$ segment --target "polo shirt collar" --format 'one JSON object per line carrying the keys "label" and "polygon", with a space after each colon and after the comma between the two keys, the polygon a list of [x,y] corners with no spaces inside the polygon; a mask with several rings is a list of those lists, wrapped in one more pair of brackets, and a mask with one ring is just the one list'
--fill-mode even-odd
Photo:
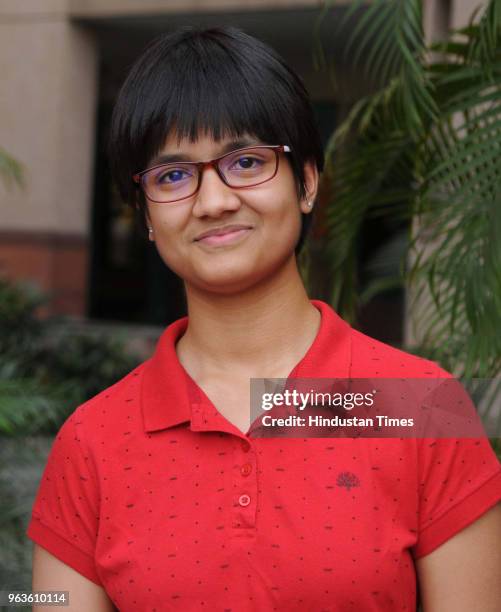
{"label": "polo shirt collar", "polygon": [[[200,398],[206,397],[180,363],[175,350],[176,343],[186,331],[188,324],[188,317],[184,317],[169,325],[161,335],[153,355],[144,365],[141,392],[141,404],[145,432],[151,432],[166,429],[189,421],[198,430],[204,429],[198,420]],[[289,374],[289,378],[349,378],[351,366],[351,327],[325,302],[311,299],[311,303],[321,312],[321,324],[315,339],[305,355]]]}

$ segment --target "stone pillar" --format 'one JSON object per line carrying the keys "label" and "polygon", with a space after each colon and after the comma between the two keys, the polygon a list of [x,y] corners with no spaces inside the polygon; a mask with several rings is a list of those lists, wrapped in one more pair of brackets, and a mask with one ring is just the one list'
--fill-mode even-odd
{"label": "stone pillar", "polygon": [[451,4],[450,27],[455,29],[464,27],[468,24],[474,9],[478,8],[481,14],[487,5],[488,0],[477,0],[473,3],[472,0],[450,0]]}
{"label": "stone pillar", "polygon": [[85,315],[87,285],[97,83],[97,50],[92,34],[69,20],[66,0],[27,0],[21,3],[10,0],[3,0],[0,9],[0,73],[2,77],[2,93],[0,97],[0,146],[22,164],[25,176],[25,187],[8,189],[0,183],[0,274],[12,278],[32,281],[53,297],[49,312],[77,315]]}

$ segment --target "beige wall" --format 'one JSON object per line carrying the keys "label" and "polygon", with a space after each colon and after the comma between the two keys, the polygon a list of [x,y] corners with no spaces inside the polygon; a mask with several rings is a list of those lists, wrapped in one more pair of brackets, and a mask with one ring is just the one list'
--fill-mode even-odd
{"label": "beige wall", "polygon": [[0,145],[22,164],[25,177],[25,188],[9,190],[0,182],[0,274],[20,280],[30,280],[54,297],[50,311],[71,314],[84,314],[87,289],[88,245],[92,191],[97,75],[97,55],[95,42],[89,32],[68,21],[66,0],[26,0],[19,2],[0,0],[0,72],[2,79],[0,102]]}
{"label": "beige wall", "polygon": [[[94,129],[97,78],[95,46],[90,34],[69,22],[62,13],[49,13],[45,18],[17,14],[5,21],[0,13],[0,72],[3,84],[0,99],[0,145],[21,162],[25,170],[26,186],[24,190],[7,191],[0,185],[0,225],[2,230],[30,230],[77,234],[84,237],[88,234],[92,176]],[[54,8],[57,3],[53,0],[47,4]]]}
{"label": "beige wall", "polygon": [[46,16],[50,13],[58,12],[66,15],[69,0],[0,0],[0,18],[4,24],[4,19],[6,16],[13,17],[19,17],[20,15],[30,18],[42,16]]}
{"label": "beige wall", "polygon": [[[205,12],[213,10],[236,11],[247,11],[263,9],[314,7],[320,7],[324,5],[324,0],[69,0],[71,14],[75,17],[95,17],[159,13],[180,12],[188,13],[193,12]],[[345,4],[351,0],[331,0],[332,4]]]}
{"label": "beige wall", "polygon": [[487,5],[487,0],[452,0],[450,24],[452,28],[461,28],[468,24],[469,20],[474,9],[478,7],[481,9]]}

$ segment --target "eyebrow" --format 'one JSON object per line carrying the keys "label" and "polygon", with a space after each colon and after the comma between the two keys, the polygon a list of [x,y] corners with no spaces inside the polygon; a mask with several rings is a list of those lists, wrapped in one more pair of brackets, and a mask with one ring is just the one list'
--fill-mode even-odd
{"label": "eyebrow", "polygon": [[[185,153],[180,152],[172,154],[164,153],[153,158],[148,167],[174,162],[183,161],[200,161]],[[224,155],[238,149],[250,146],[255,146],[264,145],[261,141],[251,138],[242,138],[227,143],[222,148],[216,157]]]}

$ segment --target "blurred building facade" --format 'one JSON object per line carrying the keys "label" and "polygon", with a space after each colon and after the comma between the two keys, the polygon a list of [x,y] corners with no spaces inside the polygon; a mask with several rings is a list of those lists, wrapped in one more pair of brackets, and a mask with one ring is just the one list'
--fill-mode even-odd
{"label": "blurred building facade", "polygon": [[[110,182],[105,151],[106,134],[114,99],[131,63],[154,36],[184,24],[235,25],[271,44],[303,78],[311,94],[323,136],[328,136],[362,88],[355,75],[342,74],[343,87],[335,94],[326,71],[313,70],[313,47],[318,36],[328,54],[342,51],[343,41],[329,36],[330,26],[340,18],[350,1],[332,1],[320,29],[314,29],[324,4],[321,0],[22,0],[0,0],[0,146],[23,164],[26,180],[24,189],[0,187],[0,273],[12,278],[32,280],[52,295],[52,312],[95,318],[117,318],[165,324],[182,314],[182,290],[176,280],[160,263],[157,256],[132,229],[132,216],[121,204]],[[425,25],[428,36],[435,37],[466,22],[472,10],[471,0],[425,0]]]}

